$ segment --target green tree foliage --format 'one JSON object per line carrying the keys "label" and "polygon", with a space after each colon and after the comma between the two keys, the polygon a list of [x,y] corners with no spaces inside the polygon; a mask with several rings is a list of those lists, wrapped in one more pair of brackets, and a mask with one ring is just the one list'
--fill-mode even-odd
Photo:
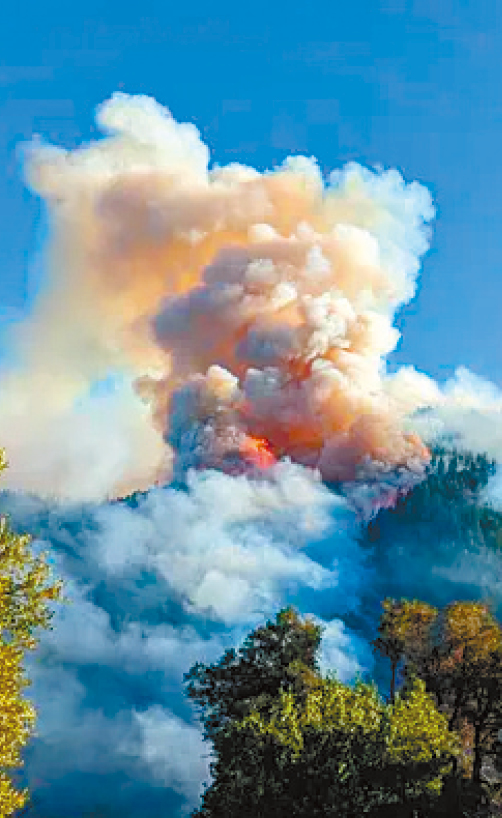
{"label": "green tree foliage", "polygon": [[405,537],[408,527],[413,541],[436,542],[438,537],[442,536],[479,547],[485,546],[494,549],[502,548],[502,514],[494,509],[484,500],[483,493],[495,471],[496,463],[485,455],[473,455],[467,452],[438,447],[433,450],[425,479],[415,486],[406,496],[400,497],[394,507],[381,510],[369,525],[367,535],[370,542],[381,541],[385,543],[399,528],[399,537]]}
{"label": "green tree foliage", "polygon": [[442,447],[436,447],[431,454],[431,459],[427,472],[426,479],[415,487],[407,505],[414,506],[420,515],[433,513],[440,505],[444,507],[445,501],[462,500],[466,501],[478,499],[496,470],[496,461],[483,454],[474,455],[470,453]]}
{"label": "green tree foliage", "polygon": [[321,639],[322,628],[310,620],[302,621],[291,605],[279,613],[275,623],[268,621],[266,626],[258,628],[249,635],[237,654],[234,649],[228,650],[217,665],[206,666],[197,662],[183,678],[188,684],[187,695],[202,708],[206,739],[211,739],[230,720],[240,719],[248,713],[251,707],[266,708],[281,690],[291,690],[301,695],[319,682],[319,672],[316,655]]}
{"label": "green tree foliage", "polygon": [[[248,649],[260,633],[260,644],[268,646],[268,662],[264,653],[253,667],[252,695],[243,708],[243,688],[244,669],[234,664],[236,707],[231,704],[232,691],[228,675],[220,688],[215,666],[210,668],[210,698],[205,687],[198,699],[216,711],[218,693],[224,698],[219,712],[228,714],[211,733],[216,760],[211,765],[214,782],[205,792],[201,809],[194,814],[200,818],[226,817],[265,818],[335,816],[341,818],[372,813],[375,809],[408,809],[434,801],[440,792],[443,778],[450,770],[459,749],[458,737],[448,730],[447,717],[438,711],[423,682],[417,679],[404,696],[397,694],[394,704],[385,704],[374,685],[358,680],[353,688],[343,684],[331,675],[324,679],[318,673],[314,654],[320,643],[318,632],[311,631],[309,640],[299,638],[304,624],[290,607],[279,614],[276,622],[254,632],[246,642]],[[296,650],[284,656],[285,646],[296,644]],[[197,664],[197,679],[209,680]],[[267,689],[266,708],[259,693]],[[273,686],[266,683],[269,673],[274,682]]]}
{"label": "green tree foliage", "polygon": [[386,745],[385,762],[388,766],[387,774],[399,785],[402,804],[419,804],[425,806],[430,796],[439,796],[442,792],[444,777],[454,770],[454,762],[460,753],[460,741],[458,736],[450,730],[447,716],[438,710],[432,696],[426,692],[425,683],[419,679],[414,679],[408,692],[402,696],[398,696],[391,708],[389,738]]}
{"label": "green tree foliage", "polygon": [[[26,650],[33,650],[38,644],[35,634],[37,628],[50,628],[52,613],[47,606],[49,601],[61,601],[62,581],[47,584],[50,579],[50,570],[45,562],[46,554],[34,557],[29,548],[30,537],[14,535],[5,516],[0,519],[0,816],[8,816],[24,806],[28,798],[27,790],[17,791],[8,772],[23,765],[20,753],[33,733],[36,717],[35,709],[30,702],[23,698],[23,689],[31,683],[24,675],[22,661]],[[4,451],[0,449],[0,473],[7,467]]]}

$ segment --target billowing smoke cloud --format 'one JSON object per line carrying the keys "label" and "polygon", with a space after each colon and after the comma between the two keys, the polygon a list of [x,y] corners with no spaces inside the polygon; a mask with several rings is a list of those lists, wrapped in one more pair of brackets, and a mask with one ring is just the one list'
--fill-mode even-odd
{"label": "billowing smoke cloud", "polygon": [[[179,124],[151,99],[118,94],[98,109],[98,124],[107,137],[71,153],[36,141],[24,149],[29,186],[46,201],[51,229],[44,284],[30,316],[12,329],[8,363],[0,373],[0,434],[10,462],[0,503],[18,529],[34,534],[36,549],[47,548],[74,604],[57,610],[54,632],[43,634],[39,651],[29,658],[30,692],[39,710],[38,737],[27,751],[23,776],[34,795],[34,818],[78,817],[101,805],[105,814],[136,818],[187,815],[209,780],[209,751],[182,688],[182,676],[195,661],[213,662],[289,602],[324,625],[322,668],[336,669],[344,682],[374,667],[369,641],[374,635],[381,597],[395,590],[439,604],[464,592],[467,572],[471,591],[498,594],[492,556],[474,564],[465,545],[446,531],[433,554],[393,523],[381,523],[386,547],[365,543],[365,522],[425,478],[430,446],[442,439],[501,457],[500,392],[463,369],[444,387],[409,366],[389,375],[385,360],[400,338],[393,324],[396,311],[414,295],[420,262],[428,246],[428,225],[434,214],[429,192],[417,183],[407,184],[397,171],[370,171],[353,163],[324,181],[314,160],[298,156],[266,174],[238,165],[209,168],[209,153],[193,125]],[[499,488],[495,478],[485,495],[495,502]],[[108,500],[145,489],[125,501]]]}
{"label": "billowing smoke cloud", "polygon": [[[223,460],[254,449],[252,438],[264,438],[271,454],[319,468],[327,480],[352,479],[365,462],[394,466],[420,463],[428,454],[417,436],[402,429],[402,407],[392,394],[391,379],[386,379],[384,359],[400,337],[391,323],[396,309],[413,296],[420,257],[427,249],[427,223],[434,213],[428,190],[415,183],[407,185],[396,171],[372,172],[354,164],[332,174],[326,187],[314,159],[295,157],[273,172],[261,174],[240,164],[208,170],[209,152],[192,125],[178,124],[154,100],[116,95],[98,110],[98,123],[109,137],[72,153],[35,142],[25,150],[28,182],[49,206],[52,234],[48,257],[48,282],[29,320],[16,327],[14,341],[17,364],[1,381],[0,425],[11,441],[9,486],[76,498],[95,499],[147,486],[170,475],[172,445],[180,471],[192,466],[222,465]],[[91,386],[112,374],[119,379],[114,393],[92,397]]]}
{"label": "billowing smoke cloud", "polygon": [[[293,157],[272,172],[260,173],[239,164],[209,169],[209,153],[193,125],[176,123],[167,111],[150,99],[117,94],[98,109],[97,122],[108,137],[71,153],[36,141],[25,148],[27,181],[47,203],[52,233],[47,255],[47,282],[29,319],[15,326],[12,339],[15,364],[0,378],[0,427],[11,444],[8,486],[77,499],[102,499],[169,480],[174,465],[177,478],[191,467],[237,468],[239,459],[263,465],[283,456],[319,469],[326,480],[344,481],[401,467],[416,472],[427,461],[428,449],[404,421],[415,409],[456,399],[455,389],[443,392],[430,379],[410,367],[388,376],[384,360],[400,338],[392,322],[397,309],[414,295],[420,259],[428,248],[428,223],[435,214],[428,191],[417,183],[406,184],[397,171],[370,171],[353,163],[331,174],[326,184],[313,158]],[[109,391],[92,391],[109,378]]]}

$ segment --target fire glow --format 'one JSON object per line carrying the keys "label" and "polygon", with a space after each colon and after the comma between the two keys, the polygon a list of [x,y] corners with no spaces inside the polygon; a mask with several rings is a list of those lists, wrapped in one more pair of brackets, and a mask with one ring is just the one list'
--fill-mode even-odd
{"label": "fire glow", "polygon": [[241,452],[244,458],[252,463],[256,467],[261,470],[265,470],[276,464],[276,459],[269,446],[268,442],[263,438],[255,438],[247,435],[242,445]]}

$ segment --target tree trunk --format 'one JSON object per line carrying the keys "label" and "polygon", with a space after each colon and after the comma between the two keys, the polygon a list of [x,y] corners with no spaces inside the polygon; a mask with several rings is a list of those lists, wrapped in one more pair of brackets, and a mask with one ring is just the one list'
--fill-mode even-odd
{"label": "tree trunk", "polygon": [[449,779],[450,783],[449,790],[453,809],[460,815],[463,815],[462,781],[461,772],[459,768],[459,763],[457,758],[453,758],[452,770]]}
{"label": "tree trunk", "polygon": [[448,725],[449,730],[453,730],[458,715],[460,710],[460,706],[462,697],[462,691],[457,690],[455,698],[455,703],[454,703],[452,715],[450,717]]}
{"label": "tree trunk", "polygon": [[392,674],[391,678],[390,697],[391,703],[394,704],[395,698],[395,690],[396,672],[397,662],[393,661],[392,662]]}
{"label": "tree trunk", "polygon": [[408,800],[406,794],[406,779],[404,774],[400,774],[400,792],[402,807],[402,814],[403,818],[413,818],[413,813],[414,811],[411,805],[409,805]]}
{"label": "tree trunk", "polygon": [[480,744],[481,732],[481,725],[475,725],[474,738],[474,759],[473,764],[472,783],[477,785],[481,784],[481,776],[482,756]]}

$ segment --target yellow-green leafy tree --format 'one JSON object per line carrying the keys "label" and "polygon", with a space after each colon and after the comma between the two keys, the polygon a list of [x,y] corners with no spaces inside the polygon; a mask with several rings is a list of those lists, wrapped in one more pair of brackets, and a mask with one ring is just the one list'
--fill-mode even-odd
{"label": "yellow-green leafy tree", "polygon": [[[443,778],[449,771],[458,751],[458,739],[448,728],[447,717],[439,713],[421,681],[417,680],[404,695],[398,694],[394,703],[385,704],[374,685],[358,680],[353,688],[344,684],[331,675],[324,679],[314,671],[310,683],[297,691],[294,685],[278,685],[266,708],[261,707],[255,689],[246,713],[226,720],[212,735],[216,760],[212,765],[213,783],[206,791],[197,818],[213,818],[223,815],[227,818],[319,818],[352,818],[356,815],[402,815],[435,802],[441,790]],[[299,619],[284,620],[282,612],[277,619],[286,627],[281,636],[287,644],[287,626],[295,633],[302,632]],[[263,662],[261,669],[264,687],[272,665]],[[287,665],[275,667],[278,680],[281,670],[285,681],[288,675]],[[296,659],[305,666],[305,655]],[[274,626],[268,625],[270,637],[274,632]]]}
{"label": "yellow-green leafy tree", "polygon": [[374,814],[380,808],[391,814],[392,806],[400,815],[402,810],[432,805],[441,791],[444,776],[450,772],[453,761],[459,751],[458,737],[448,729],[447,718],[437,710],[422,681],[418,679],[405,697],[397,696],[394,704],[384,705],[375,686],[358,680],[353,688],[329,677],[322,687],[308,694],[303,707],[291,693],[282,693],[272,717],[265,721],[256,711],[241,722],[241,729],[247,725],[264,737],[271,737],[291,750],[288,781],[297,781],[294,796],[284,813],[298,816]]}
{"label": "yellow-green leafy tree", "polygon": [[[45,553],[35,556],[30,549],[31,537],[15,534],[10,527],[6,516],[0,516],[0,816],[10,816],[25,805],[28,799],[28,790],[18,791],[12,779],[12,772],[23,765],[21,751],[33,734],[36,720],[36,709],[23,695],[23,691],[31,682],[26,678],[22,664],[25,652],[36,648],[38,643],[36,632],[38,628],[49,629],[53,613],[49,607],[49,601],[62,601],[62,581],[52,581]],[[7,466],[4,450],[0,449],[0,474]]]}
{"label": "yellow-green leafy tree", "polygon": [[403,805],[412,804],[419,804],[425,814],[428,806],[441,795],[445,778],[452,772],[455,762],[461,751],[461,745],[459,737],[449,729],[448,717],[438,710],[432,696],[427,693],[423,680],[416,678],[413,682],[409,691],[402,695],[398,694],[390,710],[389,729],[384,757],[384,765],[393,785],[399,787],[399,800]]}

